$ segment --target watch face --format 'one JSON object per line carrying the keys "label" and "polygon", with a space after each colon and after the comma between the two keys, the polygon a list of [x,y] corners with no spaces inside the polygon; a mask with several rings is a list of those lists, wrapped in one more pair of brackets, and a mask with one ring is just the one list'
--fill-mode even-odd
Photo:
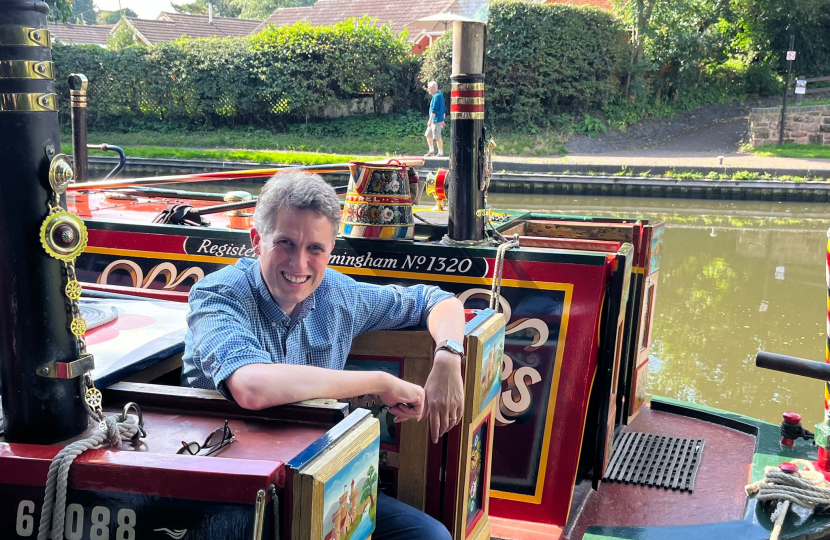
{"label": "watch face", "polygon": [[446,344],[446,348],[457,354],[463,355],[464,351],[463,345],[457,341],[453,340],[447,340]]}

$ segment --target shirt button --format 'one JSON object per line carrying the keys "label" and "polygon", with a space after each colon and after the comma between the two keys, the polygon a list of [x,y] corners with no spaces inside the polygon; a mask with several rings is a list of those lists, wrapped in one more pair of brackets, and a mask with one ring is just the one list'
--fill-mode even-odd
{"label": "shirt button", "polygon": [[276,322],[272,322],[272,327],[275,327],[276,326]]}

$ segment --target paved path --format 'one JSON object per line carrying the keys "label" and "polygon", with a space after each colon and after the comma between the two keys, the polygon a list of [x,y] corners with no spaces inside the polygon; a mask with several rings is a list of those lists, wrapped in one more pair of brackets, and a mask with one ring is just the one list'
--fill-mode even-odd
{"label": "paved path", "polygon": [[684,131],[652,146],[636,149],[607,151],[594,154],[571,154],[558,158],[505,158],[511,161],[633,166],[678,167],[711,167],[720,165],[734,167],[780,169],[830,170],[830,159],[811,159],[768,157],[761,157],[741,152],[740,147],[746,141],[748,117],[740,117],[711,123]]}

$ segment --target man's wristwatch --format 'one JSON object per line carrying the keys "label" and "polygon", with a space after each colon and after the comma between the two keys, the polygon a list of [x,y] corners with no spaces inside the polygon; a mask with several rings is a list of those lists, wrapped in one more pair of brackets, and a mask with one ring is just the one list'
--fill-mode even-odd
{"label": "man's wristwatch", "polygon": [[446,350],[452,353],[463,357],[464,353],[464,349],[462,344],[457,341],[453,340],[444,340],[436,345],[435,353],[441,350]]}

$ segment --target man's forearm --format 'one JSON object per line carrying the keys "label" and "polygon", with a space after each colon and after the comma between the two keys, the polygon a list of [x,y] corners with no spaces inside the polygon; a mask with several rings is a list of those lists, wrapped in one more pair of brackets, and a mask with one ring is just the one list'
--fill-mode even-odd
{"label": "man's forearm", "polygon": [[387,379],[389,375],[383,372],[371,371],[341,371],[310,366],[283,364],[250,364],[239,368],[227,379],[226,384],[233,397],[243,408],[257,410],[313,398],[329,398],[334,399],[347,398],[367,394],[380,394],[388,389]]}
{"label": "man's forearm", "polygon": [[465,320],[463,306],[457,298],[453,297],[442,301],[435,305],[431,311],[428,318],[427,324],[429,331],[436,343],[446,340],[454,340],[459,342],[463,342],[464,336]]}

